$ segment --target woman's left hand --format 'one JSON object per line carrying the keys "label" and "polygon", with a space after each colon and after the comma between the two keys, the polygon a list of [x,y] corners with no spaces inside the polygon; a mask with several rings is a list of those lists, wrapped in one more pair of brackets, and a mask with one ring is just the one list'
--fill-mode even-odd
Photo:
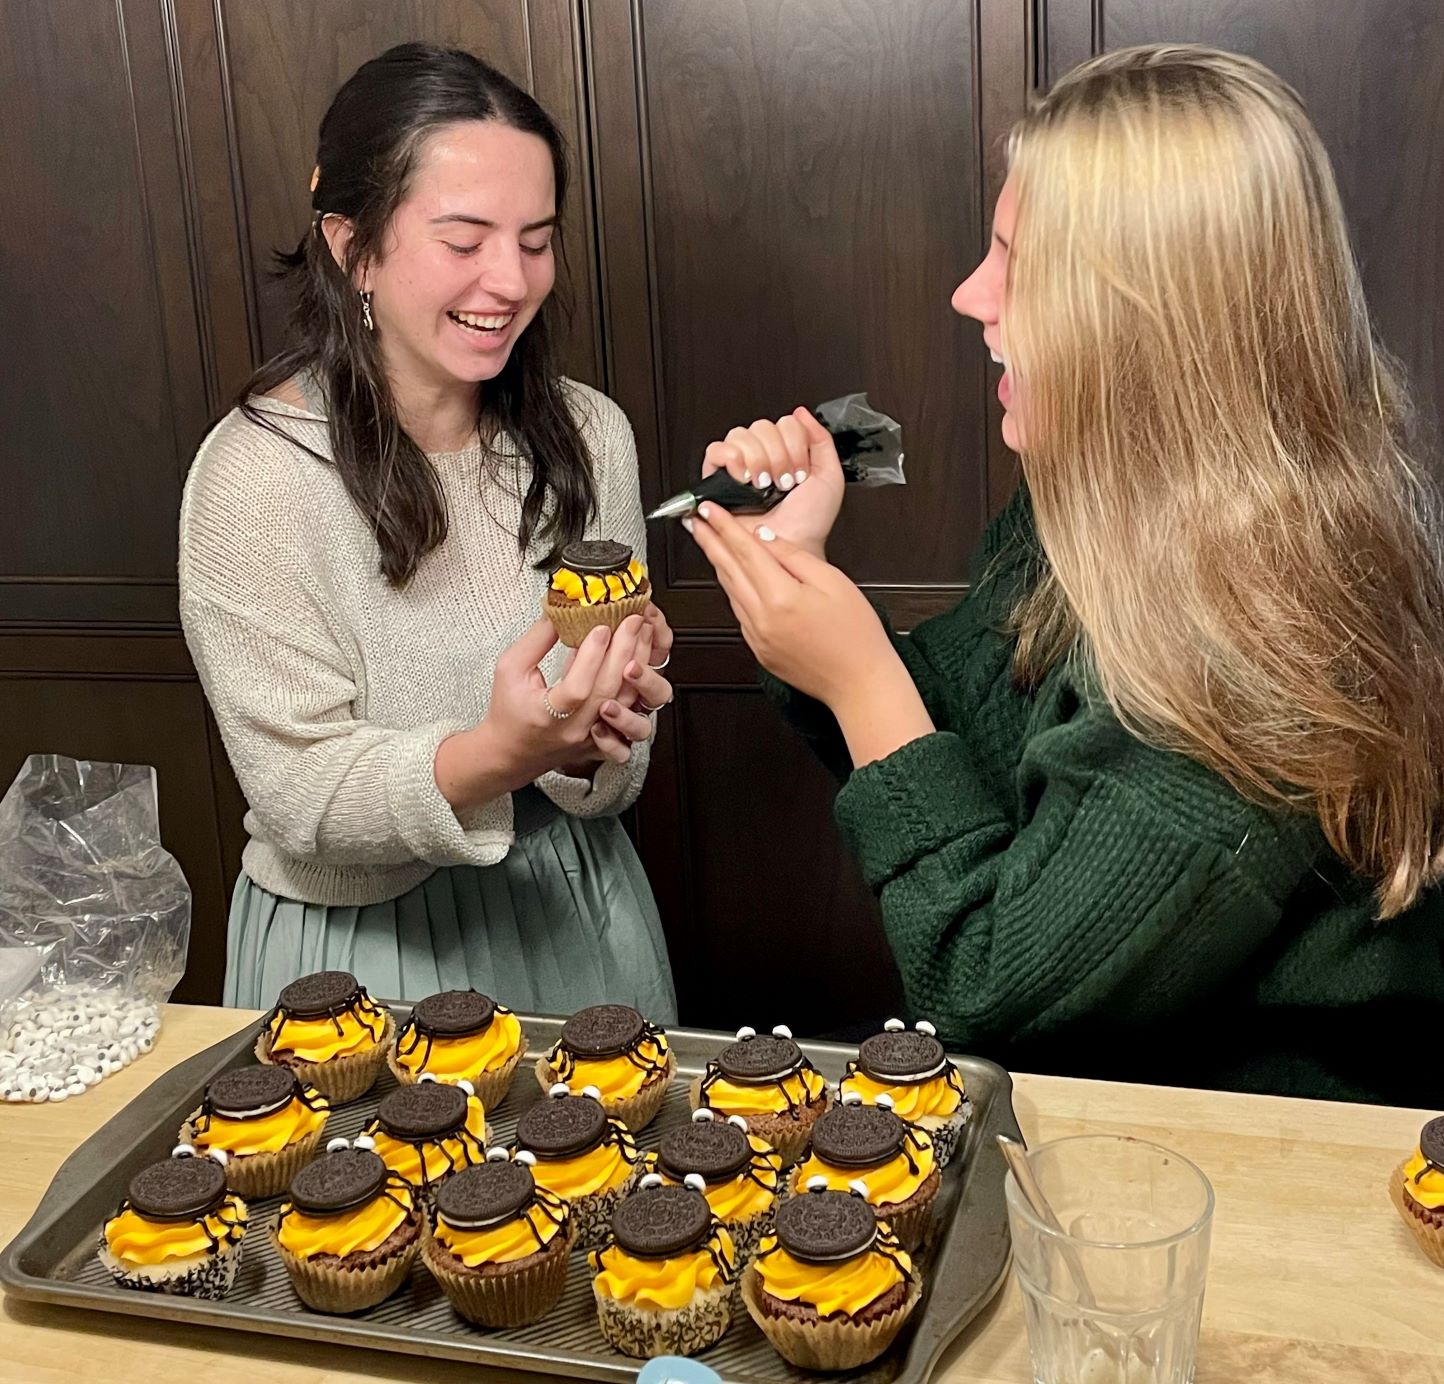
{"label": "woman's left hand", "polygon": [[712,565],[738,619],[744,638],[763,667],[795,688],[825,702],[836,712],[847,697],[861,693],[881,668],[899,663],[879,616],[856,585],[838,569],[762,526],[751,533],[719,506],[703,504],[694,517],[691,533]]}
{"label": "woman's left hand", "polygon": [[[674,691],[659,669],[669,661],[674,635],[660,608],[650,603],[643,613],[644,625],[638,640],[634,659],[624,670],[622,685],[614,697],[603,703],[591,736],[594,748],[593,764],[608,760],[621,764],[628,762],[633,744],[650,738],[654,728],[649,713],[660,709],[671,701]],[[568,766],[575,776],[586,776],[584,763]]]}

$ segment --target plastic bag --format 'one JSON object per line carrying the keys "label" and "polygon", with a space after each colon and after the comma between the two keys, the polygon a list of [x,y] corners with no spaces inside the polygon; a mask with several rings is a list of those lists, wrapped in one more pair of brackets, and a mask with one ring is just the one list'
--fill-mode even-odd
{"label": "plastic bag", "polygon": [[61,1099],[79,1092],[151,1047],[161,1008],[185,970],[192,896],[178,862],[161,846],[155,773],[151,767],[72,760],[63,756],[31,755],[0,804],[0,1094],[7,1100]]}
{"label": "plastic bag", "polygon": [[906,483],[903,468],[904,458],[901,424],[871,407],[865,393],[854,393],[823,403],[812,412],[832,435],[847,483],[868,487]]}

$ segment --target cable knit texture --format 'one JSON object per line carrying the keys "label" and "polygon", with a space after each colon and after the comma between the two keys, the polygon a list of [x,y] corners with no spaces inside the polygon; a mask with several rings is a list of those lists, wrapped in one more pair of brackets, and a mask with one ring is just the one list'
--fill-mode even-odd
{"label": "cable knit texture", "polygon": [[[244,867],[255,883],[280,896],[322,905],[365,905],[398,897],[442,865],[494,865],[514,841],[510,794],[458,815],[435,786],[433,758],[442,739],[477,723],[486,712],[495,660],[538,618],[548,578],[532,565],[544,554],[539,547],[522,558],[516,540],[529,469],[511,440],[430,458],[445,494],[449,533],[404,589],[393,589],[380,573],[377,542],[331,467],[235,410],[206,437],[186,482],[180,529],[180,607],[186,638],[248,805]],[[625,541],[645,561],[645,536],[632,431],[618,406],[587,386],[567,381],[567,395],[594,466],[600,507],[586,534]],[[550,772],[536,783],[560,810],[584,817],[620,812],[637,797],[646,771],[649,746],[639,743],[627,765],[603,764],[590,781]],[[324,416],[268,398],[257,401],[289,435],[330,456]],[[542,663],[549,683],[560,677],[567,650],[558,645]]]}
{"label": "cable knit texture", "polygon": [[843,780],[835,815],[878,898],[912,1012],[935,1021],[953,1044],[1026,1069],[1436,1107],[1444,1105],[1444,1074],[1414,1056],[1444,1024],[1444,899],[1435,888],[1404,916],[1377,924],[1371,888],[1330,851],[1315,820],[1248,801],[1192,758],[1151,748],[1127,732],[1080,672],[1060,665],[1033,691],[1015,685],[1008,614],[1042,562],[1027,495],[1022,491],[992,525],[974,563],[970,597],[896,642],[938,730],[853,773],[838,726],[827,708],[763,675],[784,713]]}

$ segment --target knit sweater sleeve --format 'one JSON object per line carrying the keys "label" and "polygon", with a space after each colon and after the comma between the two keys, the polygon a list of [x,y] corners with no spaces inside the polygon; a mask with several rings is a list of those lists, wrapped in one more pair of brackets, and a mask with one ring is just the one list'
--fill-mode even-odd
{"label": "knit sweater sleeve", "polygon": [[293,858],[333,865],[394,865],[421,860],[435,865],[496,863],[506,855],[512,839],[510,794],[458,816],[434,782],[434,757],[439,743],[465,725],[448,721],[404,730],[355,717],[356,681],[340,632],[332,629],[317,581],[304,562],[306,518],[287,479],[287,469],[313,464],[256,426],[228,421],[204,445],[187,482],[182,508],[180,551],[180,612],[188,645],[243,792],[263,836]]}
{"label": "knit sweater sleeve", "polygon": [[1247,803],[1221,780],[1187,757],[1153,749],[1126,732],[1106,708],[1086,707],[1027,742],[1018,776],[1016,803],[1004,804],[989,793],[962,736],[942,730],[854,772],[836,800],[838,822],[875,890],[912,1010],[932,1019],[955,1042],[976,1046],[1055,1033],[1076,1019],[1130,1025],[1167,1014],[1205,993],[1259,950],[1279,923],[1282,905],[1316,858],[1309,827],[1302,819]]}
{"label": "knit sweater sleeve", "polygon": [[[579,425],[593,447],[593,461],[598,489],[597,536],[626,543],[641,562],[646,563],[646,529],[639,488],[638,465],[634,435],[624,412],[611,399],[590,388],[568,380],[567,388]],[[608,761],[599,765],[590,781],[553,771],[536,780],[536,786],[563,811],[582,818],[618,814],[633,804],[641,791],[649,763],[650,741],[634,743],[629,760],[621,765]]]}

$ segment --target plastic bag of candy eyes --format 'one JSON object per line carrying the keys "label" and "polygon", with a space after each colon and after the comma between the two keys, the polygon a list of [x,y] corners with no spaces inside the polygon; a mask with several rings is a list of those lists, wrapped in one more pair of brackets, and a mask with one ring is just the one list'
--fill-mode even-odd
{"label": "plastic bag of candy eyes", "polygon": [[151,767],[82,761],[51,755],[32,755],[0,803],[0,1097],[8,1101],[61,1100],[80,1093],[150,1048],[160,1023],[160,1009],[184,972],[190,929],[191,893],[178,863],[161,845],[155,772]]}

